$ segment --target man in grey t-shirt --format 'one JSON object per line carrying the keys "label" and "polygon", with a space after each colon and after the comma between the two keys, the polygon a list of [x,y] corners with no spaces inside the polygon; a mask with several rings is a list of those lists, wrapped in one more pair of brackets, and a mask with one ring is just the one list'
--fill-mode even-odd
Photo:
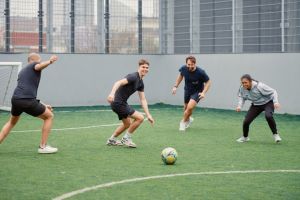
{"label": "man in grey t-shirt", "polygon": [[19,119],[21,114],[24,112],[32,116],[37,117],[45,121],[43,125],[41,141],[38,149],[38,153],[53,153],[57,152],[57,148],[52,147],[47,144],[47,140],[51,129],[53,118],[52,107],[49,105],[43,105],[40,101],[36,99],[42,70],[47,67],[58,59],[56,55],[51,56],[49,60],[42,62],[40,55],[35,53],[31,53],[28,57],[28,65],[22,69],[18,75],[18,80],[17,86],[14,91],[11,101],[12,105],[11,116],[9,120],[3,127],[0,133],[0,144],[10,132],[12,128],[16,125]]}

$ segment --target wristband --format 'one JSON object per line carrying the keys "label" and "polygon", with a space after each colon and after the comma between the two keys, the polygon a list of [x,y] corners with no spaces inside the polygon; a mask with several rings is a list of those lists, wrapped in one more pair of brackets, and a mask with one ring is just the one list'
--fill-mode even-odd
{"label": "wristband", "polygon": [[178,88],[178,86],[174,85],[175,88]]}

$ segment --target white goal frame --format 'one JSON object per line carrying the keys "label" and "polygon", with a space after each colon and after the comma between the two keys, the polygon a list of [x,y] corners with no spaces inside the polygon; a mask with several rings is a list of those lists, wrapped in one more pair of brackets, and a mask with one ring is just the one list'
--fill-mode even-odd
{"label": "white goal frame", "polygon": [[[17,67],[18,70],[17,71],[18,74],[21,70],[22,68],[22,62],[0,62],[0,69],[2,65],[3,66],[6,66]],[[0,110],[10,111],[11,109],[11,107],[5,106],[0,104]],[[5,97],[7,93],[8,87],[11,81],[11,75],[10,73],[9,81],[4,92],[4,97]]]}

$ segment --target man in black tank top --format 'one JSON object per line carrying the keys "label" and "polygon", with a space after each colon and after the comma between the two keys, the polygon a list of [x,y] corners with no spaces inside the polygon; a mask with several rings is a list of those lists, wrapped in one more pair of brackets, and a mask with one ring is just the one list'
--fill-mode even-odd
{"label": "man in black tank top", "polygon": [[[144,116],[140,113],[136,111],[130,106],[128,105],[127,101],[130,96],[138,90],[139,97],[141,101],[141,104],[150,123],[153,124],[154,120],[149,112],[147,103],[144,92],[144,84],[142,80],[149,70],[149,62],[143,59],[139,61],[139,66],[138,71],[127,75],[125,78],[120,80],[115,83],[110,94],[107,99],[110,104],[113,111],[117,114],[119,118],[123,123],[116,129],[112,135],[107,141],[107,145],[114,145],[112,146],[121,145],[125,145],[132,148],[136,148],[136,144],[132,142],[131,138],[133,133],[139,126],[144,120]],[[120,142],[117,137],[123,133],[127,128],[127,131]],[[134,120],[131,123],[131,117]]]}
{"label": "man in black tank top", "polygon": [[47,67],[58,59],[55,55],[51,56],[49,60],[41,62],[41,58],[39,54],[31,53],[28,57],[28,65],[22,69],[18,75],[18,80],[17,86],[14,91],[11,101],[12,105],[11,116],[9,120],[3,127],[0,133],[0,143],[2,142],[19,120],[21,114],[24,112],[32,116],[37,117],[44,120],[42,131],[42,135],[38,153],[53,153],[57,152],[57,148],[52,147],[47,144],[47,140],[51,129],[53,118],[52,107],[49,105],[43,105],[40,101],[36,99],[42,70]]}

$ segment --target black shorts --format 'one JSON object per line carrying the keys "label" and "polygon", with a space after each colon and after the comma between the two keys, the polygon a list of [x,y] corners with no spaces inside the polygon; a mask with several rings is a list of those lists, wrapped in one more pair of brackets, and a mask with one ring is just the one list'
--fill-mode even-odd
{"label": "black shorts", "polygon": [[119,120],[125,119],[126,118],[132,115],[135,111],[135,110],[126,103],[120,102],[113,102],[112,104],[111,102],[111,107],[114,112],[118,115]]}
{"label": "black shorts", "polygon": [[187,103],[185,104],[189,103],[190,99],[192,99],[196,101],[198,103],[200,101],[199,94],[201,92],[190,93],[185,91],[184,94],[184,103]]}
{"label": "black shorts", "polygon": [[11,101],[12,105],[11,114],[14,116],[19,116],[24,112],[32,116],[36,117],[44,113],[46,109],[46,107],[42,104],[41,104],[39,100],[35,99],[16,99],[12,98]]}

